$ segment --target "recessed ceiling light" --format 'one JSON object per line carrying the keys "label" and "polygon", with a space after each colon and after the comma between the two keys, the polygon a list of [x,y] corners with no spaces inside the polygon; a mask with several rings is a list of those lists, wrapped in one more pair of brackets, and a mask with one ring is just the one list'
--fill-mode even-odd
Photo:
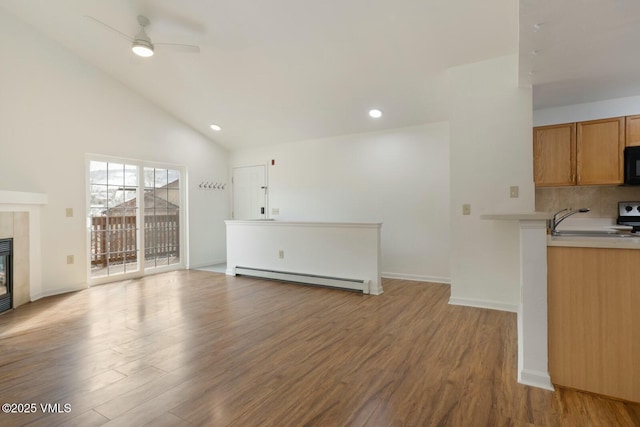
{"label": "recessed ceiling light", "polygon": [[373,109],[369,110],[369,116],[373,118],[380,118],[382,115],[382,111],[378,109]]}
{"label": "recessed ceiling light", "polygon": [[218,125],[216,124],[212,124],[211,123],[210,128],[215,131],[220,131],[221,129],[222,128]]}

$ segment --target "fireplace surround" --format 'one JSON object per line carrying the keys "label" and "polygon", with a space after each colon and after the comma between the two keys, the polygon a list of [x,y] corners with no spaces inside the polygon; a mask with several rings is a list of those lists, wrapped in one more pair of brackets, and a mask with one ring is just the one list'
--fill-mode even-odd
{"label": "fireplace surround", "polygon": [[40,246],[41,232],[40,223],[41,207],[47,204],[47,194],[8,191],[0,190],[0,240],[12,239],[11,271],[12,281],[11,295],[12,299],[12,307],[16,308],[23,304],[39,299],[46,294],[42,289],[41,256],[41,250]]}

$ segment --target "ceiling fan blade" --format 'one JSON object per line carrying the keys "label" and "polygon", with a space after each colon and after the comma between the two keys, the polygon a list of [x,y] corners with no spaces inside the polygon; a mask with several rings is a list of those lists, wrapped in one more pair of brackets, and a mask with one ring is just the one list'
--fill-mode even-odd
{"label": "ceiling fan blade", "polygon": [[124,38],[130,42],[133,42],[134,38],[111,26],[93,17],[88,15],[84,15],[83,17],[88,19],[91,21],[100,25],[104,28],[108,29],[114,32]]}
{"label": "ceiling fan blade", "polygon": [[156,48],[165,49],[177,52],[190,53],[200,53],[200,47],[195,45],[182,44],[164,43],[155,43],[154,45]]}

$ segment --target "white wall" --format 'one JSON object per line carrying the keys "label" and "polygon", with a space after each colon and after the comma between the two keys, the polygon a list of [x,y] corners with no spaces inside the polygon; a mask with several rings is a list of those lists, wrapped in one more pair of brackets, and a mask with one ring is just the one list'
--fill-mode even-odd
{"label": "white wall", "polygon": [[578,104],[535,110],[533,112],[533,126],[540,126],[563,123],[592,120],[605,118],[640,114],[640,95],[631,97],[619,98],[595,102]]}
{"label": "white wall", "polygon": [[[449,69],[450,104],[451,213],[451,303],[516,310],[520,302],[520,263],[519,230],[517,222],[481,220],[479,216],[484,213],[530,212],[534,211],[534,189],[532,167],[532,107],[531,90],[517,87],[517,54]],[[510,198],[510,186],[519,186],[520,198]],[[471,204],[471,216],[462,216],[462,204]]]}
{"label": "white wall", "polygon": [[[189,245],[191,266],[205,265],[225,259],[225,237],[224,222],[229,212],[229,193],[195,190],[201,180],[224,182],[228,174],[228,152],[175,119],[12,16],[0,9],[0,122],[0,190],[47,193],[49,202],[42,210],[42,270],[44,295],[86,286],[85,202],[86,198],[85,153],[91,153],[183,165],[188,169],[189,189]],[[68,206],[75,210],[74,218],[65,218],[65,210]],[[70,254],[75,255],[76,264],[67,265],[65,257]]]}
{"label": "white wall", "polygon": [[[437,123],[427,125],[373,133],[351,135],[231,152],[231,163],[234,167],[261,164],[268,165],[269,208],[278,208],[280,213],[275,219],[297,221],[327,221],[346,222],[355,221],[382,222],[382,276],[449,282],[449,172],[448,123]],[[276,165],[270,165],[273,158]]]}

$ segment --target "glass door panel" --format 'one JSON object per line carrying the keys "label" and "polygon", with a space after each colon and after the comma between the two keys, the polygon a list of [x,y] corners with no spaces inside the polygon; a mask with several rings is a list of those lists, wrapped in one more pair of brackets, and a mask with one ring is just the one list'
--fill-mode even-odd
{"label": "glass door panel", "polygon": [[91,278],[97,278],[133,272],[140,270],[139,261],[138,234],[139,230],[138,177],[138,166],[112,162],[91,161],[89,166],[90,240]]}
{"label": "glass door panel", "polygon": [[176,264],[180,264],[180,234],[179,230],[180,216],[180,171],[177,170],[145,167],[144,171],[145,189],[144,187],[145,201],[144,229],[145,233],[145,268],[154,268]]}

